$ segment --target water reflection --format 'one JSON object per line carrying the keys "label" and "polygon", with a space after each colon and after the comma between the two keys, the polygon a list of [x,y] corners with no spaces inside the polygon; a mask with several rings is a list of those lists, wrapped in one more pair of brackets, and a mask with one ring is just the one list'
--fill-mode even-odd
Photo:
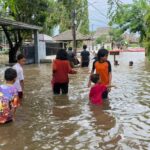
{"label": "water reflection", "polygon": [[[113,83],[117,88],[112,90],[109,96],[110,100],[105,102],[102,107],[94,107],[89,104],[88,93],[89,95],[89,88],[87,88],[88,75],[90,70],[89,68],[77,68],[79,74],[70,76],[69,94],[66,96],[62,95],[58,96],[53,96],[50,83],[51,79],[51,64],[33,65],[29,65],[25,66],[25,96],[21,107],[17,112],[17,121],[0,127],[0,150],[78,150],[85,149],[96,150],[94,149],[128,150],[132,149],[139,150],[145,149],[146,150],[150,149],[150,95],[149,97],[150,89],[150,70],[149,63],[146,62],[144,58],[144,53],[121,53],[117,58],[119,65],[117,66],[112,65],[113,73]],[[129,60],[134,62],[133,66],[129,68]],[[5,67],[0,69],[1,76]],[[109,58],[113,63],[113,57],[111,56]]]}
{"label": "water reflection", "polygon": [[103,109],[107,109],[106,110],[109,108],[110,110],[109,101],[107,101],[101,106],[91,106],[90,108],[91,110],[93,115],[91,116],[96,119],[93,120],[95,120],[94,123],[95,123],[95,127],[97,127],[103,130],[108,130],[114,127],[115,126],[115,122],[116,122],[114,117],[108,112]]}

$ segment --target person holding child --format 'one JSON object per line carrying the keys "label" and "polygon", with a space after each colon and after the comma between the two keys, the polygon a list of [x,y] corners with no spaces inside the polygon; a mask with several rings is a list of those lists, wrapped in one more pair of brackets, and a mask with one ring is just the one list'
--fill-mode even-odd
{"label": "person holding child", "polygon": [[[96,69],[96,74],[99,74],[101,78],[101,83],[107,86],[111,86],[112,77],[112,73],[111,64],[107,59],[108,59],[108,52],[109,54],[108,50],[104,49],[100,49],[97,54],[97,60],[94,61],[93,66],[91,72],[91,73],[90,77],[94,72]],[[108,88],[103,94],[103,98],[106,99],[108,98],[108,92],[110,89]],[[89,80],[88,86],[92,85],[91,84],[91,81]]]}
{"label": "person holding child", "polygon": [[56,58],[53,62],[52,67],[52,72],[53,76],[52,80],[53,92],[54,94],[58,94],[62,93],[63,94],[67,94],[68,92],[69,79],[68,74],[76,74],[77,72],[71,68],[70,63],[71,62],[69,62],[67,57],[68,57],[67,53],[65,49],[60,49],[57,53]]}
{"label": "person holding child", "polygon": [[7,68],[5,72],[4,77],[6,81],[6,83],[1,85],[0,86],[0,124],[3,124],[14,120],[15,116],[16,109],[19,105],[19,101],[18,94],[17,90],[14,85],[13,85],[16,79],[17,75],[17,74],[16,70],[15,70],[11,68]]}

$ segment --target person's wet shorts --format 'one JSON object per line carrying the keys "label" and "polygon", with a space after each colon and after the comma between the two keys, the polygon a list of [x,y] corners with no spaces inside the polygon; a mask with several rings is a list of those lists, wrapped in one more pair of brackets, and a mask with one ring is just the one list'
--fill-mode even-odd
{"label": "person's wet shorts", "polygon": [[67,94],[68,92],[68,83],[54,83],[53,89],[53,93],[56,94],[60,94],[61,91],[62,93],[63,94]]}
{"label": "person's wet shorts", "polygon": [[81,67],[88,67],[89,66],[89,62],[82,62]]}

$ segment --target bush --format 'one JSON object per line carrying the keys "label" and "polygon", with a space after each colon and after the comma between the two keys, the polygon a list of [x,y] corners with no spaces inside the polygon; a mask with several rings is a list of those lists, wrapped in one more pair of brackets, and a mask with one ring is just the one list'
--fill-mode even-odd
{"label": "bush", "polygon": [[0,51],[0,54],[9,54],[9,49],[2,49],[2,51]]}

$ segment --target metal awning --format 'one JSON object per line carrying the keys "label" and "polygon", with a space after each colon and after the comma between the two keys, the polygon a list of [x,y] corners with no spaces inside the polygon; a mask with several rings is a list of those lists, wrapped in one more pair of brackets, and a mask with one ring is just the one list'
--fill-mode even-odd
{"label": "metal awning", "polygon": [[0,26],[5,26],[5,27],[9,26],[13,28],[12,30],[33,30],[34,32],[34,37],[35,53],[35,62],[38,63],[40,62],[39,57],[40,53],[39,44],[38,45],[39,41],[38,36],[38,31],[42,29],[43,28],[38,26],[25,23],[12,20],[3,18],[0,18]]}
{"label": "metal awning", "polygon": [[4,26],[2,25],[7,26],[12,26],[16,28],[17,29],[25,29],[36,30],[40,30],[43,28],[35,25],[32,25],[25,23],[12,20],[8,19],[0,18],[0,26]]}

